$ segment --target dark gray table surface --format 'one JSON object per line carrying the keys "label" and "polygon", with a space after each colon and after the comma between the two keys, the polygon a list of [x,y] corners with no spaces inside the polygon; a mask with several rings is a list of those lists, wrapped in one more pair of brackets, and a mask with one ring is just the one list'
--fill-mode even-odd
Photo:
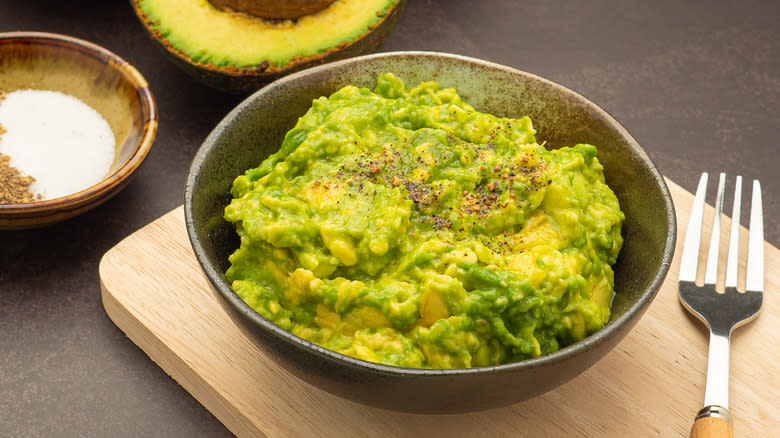
{"label": "dark gray table surface", "polygon": [[[107,317],[101,304],[97,263],[105,252],[128,235],[182,203],[184,180],[193,154],[214,125],[242,99],[204,87],[177,69],[148,39],[127,1],[0,0],[0,32],[20,30],[58,32],[89,40],[110,49],[136,66],[149,82],[159,105],[160,123],[155,146],[131,183],[117,196],[99,208],[67,222],[34,231],[0,232],[0,436],[49,437],[111,437],[230,436],[230,432],[127,338]],[[619,120],[635,136],[665,175],[692,192],[701,171],[737,173],[763,181],[767,240],[776,246],[780,243],[780,152],[777,141],[780,136],[780,1],[684,1],[594,0],[590,1],[410,0],[404,16],[382,50],[435,50],[483,58],[528,71],[560,83],[594,100]]]}

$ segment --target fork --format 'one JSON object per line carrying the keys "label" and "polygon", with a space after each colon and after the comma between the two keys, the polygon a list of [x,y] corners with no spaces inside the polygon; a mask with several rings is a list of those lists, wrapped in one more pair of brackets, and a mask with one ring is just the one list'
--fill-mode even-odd
{"label": "fork", "polygon": [[726,174],[721,172],[719,178],[712,232],[706,264],[704,283],[701,287],[696,284],[703,214],[708,176],[706,172],[701,175],[683,247],[679,277],[679,294],[682,304],[709,327],[710,336],[704,407],[698,412],[691,430],[691,437],[733,437],[733,432],[729,404],[729,360],[730,336],[733,329],[750,321],[757,316],[762,304],[764,284],[763,216],[760,183],[754,179],[751,206],[745,293],[737,292],[738,272],[739,223],[742,186],[742,176],[736,176],[731,226],[726,264],[725,289],[721,294],[716,290],[720,236],[720,219],[722,214]]}

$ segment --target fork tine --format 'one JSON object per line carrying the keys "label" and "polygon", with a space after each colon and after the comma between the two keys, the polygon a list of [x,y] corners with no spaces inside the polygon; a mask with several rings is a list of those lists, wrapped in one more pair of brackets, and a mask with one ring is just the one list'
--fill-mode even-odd
{"label": "fork tine", "polygon": [[739,236],[741,208],[742,177],[738,175],[735,182],[735,192],[733,201],[731,229],[730,231],[726,270],[725,287],[737,289],[738,275]]}
{"label": "fork tine", "polygon": [[722,213],[725,187],[725,173],[720,173],[717,191],[715,209],[712,228],[710,244],[706,264],[705,277],[704,284],[716,284],[717,279],[720,239],[721,217]]}
{"label": "fork tine", "polygon": [[764,257],[763,234],[763,218],[761,188],[758,180],[753,180],[753,186],[751,208],[750,226],[749,233],[747,269],[746,278],[746,291],[764,292]]}
{"label": "fork tine", "polygon": [[705,201],[708,175],[705,171],[700,178],[695,197],[683,246],[679,276],[680,281],[696,282],[696,279],[702,228],[703,212]]}
{"label": "fork tine", "polygon": [[693,314],[698,317],[708,326],[710,334],[706,383],[704,401],[705,407],[697,414],[690,436],[733,436],[729,411],[729,360],[730,336],[733,329],[754,319],[758,314],[763,301],[764,275],[763,218],[760,182],[753,180],[753,188],[748,249],[746,293],[742,294],[736,293],[739,223],[742,186],[742,178],[737,175],[732,218],[732,224],[726,266],[726,292],[721,294],[716,291],[721,218],[725,187],[725,173],[720,173],[711,241],[705,271],[705,285],[695,285],[699,246],[701,242],[703,208],[706,192],[707,174],[703,172],[697,191],[683,248],[680,268],[679,295],[682,304]]}

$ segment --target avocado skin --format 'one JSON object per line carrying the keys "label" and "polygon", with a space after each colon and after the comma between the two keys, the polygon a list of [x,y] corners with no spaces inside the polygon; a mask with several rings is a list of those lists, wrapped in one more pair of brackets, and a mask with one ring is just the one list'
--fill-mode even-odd
{"label": "avocado skin", "polygon": [[371,29],[349,43],[338,46],[312,56],[301,58],[295,58],[281,68],[270,66],[266,62],[252,68],[241,68],[230,66],[219,66],[195,61],[180,50],[170,44],[153,26],[150,18],[140,9],[139,0],[130,0],[131,5],[147,33],[153,41],[175,65],[197,80],[206,85],[228,93],[242,95],[248,94],[287,74],[330,62],[375,52],[386,40],[395,27],[406,5],[407,0],[398,0],[395,5],[389,7],[384,17]]}

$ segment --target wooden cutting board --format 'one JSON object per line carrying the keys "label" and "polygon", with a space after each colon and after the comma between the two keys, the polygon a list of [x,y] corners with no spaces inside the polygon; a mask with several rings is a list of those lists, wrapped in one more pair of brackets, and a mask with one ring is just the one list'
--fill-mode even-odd
{"label": "wooden cutting board", "polygon": [[[336,397],[300,381],[278,365],[241,333],[212,294],[190,247],[183,220],[183,207],[177,208],[120,242],[104,255],[99,268],[104,309],[118,327],[237,436],[298,437],[390,437],[401,436],[432,437],[478,436],[611,437],[687,436],[696,412],[702,407],[706,365],[707,331],[680,306],[676,288],[680,250],[694,196],[667,180],[675,202],[679,224],[677,253],[663,288],[633,331],[608,355],[583,374],[545,395],[507,407],[475,413],[454,415],[413,415],[368,407]],[[766,290],[762,312],[758,319],[734,332],[731,367],[731,407],[736,437],[776,437],[780,426],[780,295],[778,291],[780,268],[780,250],[766,243]]]}

